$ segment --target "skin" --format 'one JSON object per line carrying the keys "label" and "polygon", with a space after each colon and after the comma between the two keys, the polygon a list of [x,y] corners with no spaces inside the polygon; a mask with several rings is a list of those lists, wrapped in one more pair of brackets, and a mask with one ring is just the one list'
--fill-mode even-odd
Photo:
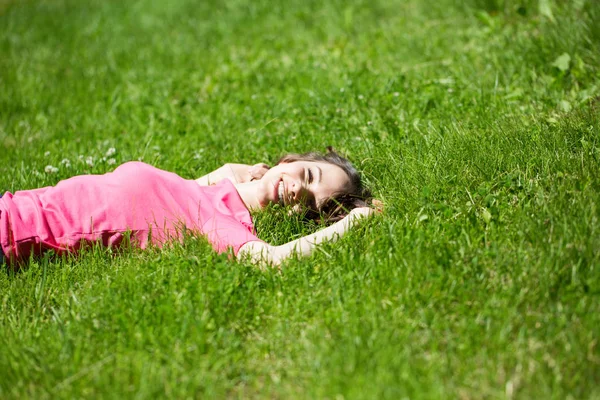
{"label": "skin", "polygon": [[350,182],[345,172],[338,166],[324,162],[299,161],[297,162],[280,164],[266,171],[260,180],[237,184],[236,187],[248,209],[260,209],[272,203],[280,203],[278,190],[280,183],[283,183],[283,204],[299,210],[301,205],[316,209],[327,200],[339,192],[343,192]]}
{"label": "skin", "polygon": [[[343,191],[350,179],[340,167],[326,162],[299,161],[290,163],[283,163],[271,168],[262,163],[251,166],[240,164],[227,164],[215,171],[198,179],[197,182],[202,186],[215,183],[223,179],[229,179],[233,182],[240,196],[248,209],[260,209],[271,203],[279,203],[278,186],[283,181],[283,204],[299,211],[302,205],[313,208],[317,207],[335,194]],[[284,260],[296,254],[304,256],[311,254],[318,244],[338,240],[361,219],[376,212],[371,207],[362,207],[354,209],[343,219],[317,232],[279,246],[274,246],[264,242],[254,241],[243,244],[238,253],[238,258],[247,258],[259,266],[280,266]]]}
{"label": "skin", "polygon": [[[227,179],[233,182],[241,198],[248,209],[260,209],[271,203],[281,203],[298,211],[302,206],[316,208],[337,193],[343,192],[350,179],[340,167],[326,162],[297,161],[288,163],[282,163],[272,168],[262,163],[251,166],[242,164],[227,164],[195,181],[200,185],[205,186]],[[238,258],[249,259],[258,266],[280,266],[284,260],[294,255],[309,255],[318,244],[327,241],[335,241],[344,234],[361,218],[372,214],[374,210],[368,207],[354,208],[347,217],[317,232],[279,246],[274,246],[261,241],[252,241],[245,244],[238,251]],[[281,182],[283,186],[283,200],[279,198],[278,189]]]}
{"label": "skin", "polygon": [[249,182],[255,180],[261,179],[263,176],[270,168],[267,164],[259,163],[254,165],[236,164],[229,163],[212,172],[197,179],[196,182],[202,186],[208,186],[219,182],[224,179],[229,179],[233,184]]}

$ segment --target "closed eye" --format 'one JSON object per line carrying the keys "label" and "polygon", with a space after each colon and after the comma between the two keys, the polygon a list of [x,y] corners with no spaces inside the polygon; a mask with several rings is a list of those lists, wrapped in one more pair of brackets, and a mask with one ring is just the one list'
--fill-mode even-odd
{"label": "closed eye", "polygon": [[308,182],[309,184],[313,182],[313,174],[311,169],[308,169]]}

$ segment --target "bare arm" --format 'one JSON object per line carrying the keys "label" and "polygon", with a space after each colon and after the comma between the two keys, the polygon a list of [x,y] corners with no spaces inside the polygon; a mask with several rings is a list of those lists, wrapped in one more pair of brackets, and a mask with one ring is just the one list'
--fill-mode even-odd
{"label": "bare arm", "polygon": [[242,257],[249,256],[252,262],[261,266],[268,265],[279,266],[283,261],[294,254],[298,254],[304,256],[310,255],[317,245],[321,243],[335,241],[342,236],[363,217],[370,215],[374,212],[371,208],[365,207],[353,209],[348,216],[328,227],[311,234],[279,246],[273,246],[263,242],[254,241],[244,244],[240,249],[238,253],[238,257]]}
{"label": "bare arm", "polygon": [[252,166],[244,164],[238,164],[229,163],[195,180],[200,186],[207,186],[215,184],[225,179],[228,179],[234,183],[242,183],[257,179],[261,179],[262,177],[269,168],[267,164],[262,163],[256,164]]}

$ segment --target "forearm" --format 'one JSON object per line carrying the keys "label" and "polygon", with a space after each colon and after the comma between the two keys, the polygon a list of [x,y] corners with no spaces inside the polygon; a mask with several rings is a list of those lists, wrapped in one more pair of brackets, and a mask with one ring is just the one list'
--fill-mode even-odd
{"label": "forearm", "polygon": [[260,265],[265,264],[269,264],[277,266],[284,260],[295,254],[306,256],[311,254],[316,246],[324,242],[334,242],[344,235],[355,224],[360,217],[351,213],[350,215],[326,228],[279,246],[274,246],[261,242],[251,242],[244,245],[239,251],[238,256],[249,256],[252,261]]}
{"label": "forearm", "polygon": [[276,247],[276,258],[280,261],[287,258],[293,254],[297,254],[301,256],[305,256],[310,255],[316,246],[325,242],[335,242],[345,234],[356,222],[356,216],[350,215],[343,219],[329,226],[314,233],[289,242],[285,244]]}

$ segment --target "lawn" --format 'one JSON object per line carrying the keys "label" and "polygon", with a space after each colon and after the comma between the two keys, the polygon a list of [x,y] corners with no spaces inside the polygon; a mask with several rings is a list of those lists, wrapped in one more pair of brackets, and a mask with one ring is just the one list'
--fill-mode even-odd
{"label": "lawn", "polygon": [[[48,186],[76,174],[104,173],[129,160],[140,160],[194,179],[228,162],[272,163],[287,152],[322,150],[329,144],[355,161],[375,195],[385,203],[385,212],[365,222],[338,243],[323,245],[312,257],[287,261],[280,270],[261,271],[249,264],[215,254],[202,237],[191,237],[183,243],[143,252],[125,248],[115,254],[97,247],[75,257],[35,259],[22,271],[0,273],[0,398],[296,398],[359,399],[600,398],[600,5],[597,0],[337,0],[327,1],[237,0],[0,0],[0,192]],[[273,208],[253,216],[260,237],[278,245],[315,228]]]}

